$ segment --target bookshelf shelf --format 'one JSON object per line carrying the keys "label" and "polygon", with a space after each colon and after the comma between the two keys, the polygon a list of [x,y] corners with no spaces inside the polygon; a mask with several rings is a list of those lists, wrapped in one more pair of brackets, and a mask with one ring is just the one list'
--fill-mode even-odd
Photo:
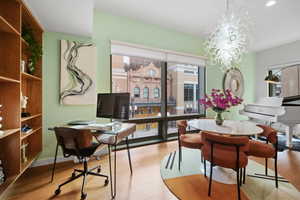
{"label": "bookshelf shelf", "polygon": [[42,113],[38,113],[40,114],[31,115],[33,116],[25,117],[21,118],[21,122],[24,122],[38,117],[42,116]]}
{"label": "bookshelf shelf", "polygon": [[25,46],[29,46],[29,44],[21,37],[22,44]]}
{"label": "bookshelf shelf", "polygon": [[0,32],[10,33],[11,34],[15,34],[19,36],[20,36],[20,33],[11,25],[3,18],[5,17],[0,16]]}
{"label": "bookshelf shelf", "polygon": [[1,135],[0,134],[0,139],[5,138],[3,137],[7,137],[13,134],[18,132],[20,129],[8,129],[4,130],[1,130],[5,132]]}
{"label": "bookshelf shelf", "polygon": [[33,134],[42,129],[42,127],[35,127],[31,128],[34,129],[28,133],[25,133],[21,132],[21,140],[23,140]]}
{"label": "bookshelf shelf", "polygon": [[34,75],[29,74],[29,73],[24,72],[20,73],[22,74],[22,78],[34,80],[38,81],[42,81],[42,79]]}
{"label": "bookshelf shelf", "polygon": [[6,82],[17,83],[21,83],[19,82],[21,81],[17,80],[10,78],[2,76],[0,76],[0,82]]}

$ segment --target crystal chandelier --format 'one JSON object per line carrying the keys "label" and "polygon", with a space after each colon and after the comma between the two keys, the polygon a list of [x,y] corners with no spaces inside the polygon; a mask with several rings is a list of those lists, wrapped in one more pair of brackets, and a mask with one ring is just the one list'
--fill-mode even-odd
{"label": "crystal chandelier", "polygon": [[210,35],[208,39],[205,43],[205,48],[210,62],[214,65],[219,65],[223,71],[233,68],[239,68],[243,56],[247,51],[248,43],[249,39],[248,37],[249,25],[247,17],[249,13],[245,12],[240,16],[232,11],[229,10],[229,5],[228,0],[226,0],[226,11],[218,24],[215,29]]}

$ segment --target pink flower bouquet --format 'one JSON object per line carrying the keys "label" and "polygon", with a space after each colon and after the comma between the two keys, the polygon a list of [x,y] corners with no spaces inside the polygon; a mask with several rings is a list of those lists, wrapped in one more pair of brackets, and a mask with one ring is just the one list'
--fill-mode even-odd
{"label": "pink flower bouquet", "polygon": [[[234,96],[233,97],[232,91],[228,89],[224,91],[222,91],[218,89],[212,89],[211,94],[209,95],[205,95],[205,98],[201,99],[200,100],[200,104],[204,105],[205,107],[205,109],[211,108],[213,111],[217,113],[216,120],[217,125],[221,125],[223,122],[223,120],[221,114],[226,111],[233,106],[236,106],[242,103],[243,101],[244,100],[238,97]],[[218,119],[220,122],[217,121]]]}

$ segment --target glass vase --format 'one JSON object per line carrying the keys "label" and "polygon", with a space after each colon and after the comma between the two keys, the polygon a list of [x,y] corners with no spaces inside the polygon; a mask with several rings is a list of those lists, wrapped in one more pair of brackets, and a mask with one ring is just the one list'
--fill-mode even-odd
{"label": "glass vase", "polygon": [[223,125],[224,119],[222,115],[222,112],[216,112],[215,120],[216,124],[220,126]]}

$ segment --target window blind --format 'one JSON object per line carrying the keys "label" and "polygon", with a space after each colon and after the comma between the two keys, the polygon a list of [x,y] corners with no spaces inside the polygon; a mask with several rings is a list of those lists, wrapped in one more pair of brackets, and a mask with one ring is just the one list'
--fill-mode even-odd
{"label": "window blind", "polygon": [[149,58],[162,61],[178,63],[187,64],[191,64],[200,66],[204,67],[206,58],[205,57],[197,56],[196,55],[177,52],[159,49],[146,47],[145,46],[127,43],[126,42],[114,41],[112,39],[111,44],[111,54],[114,55],[133,56],[140,57]]}

